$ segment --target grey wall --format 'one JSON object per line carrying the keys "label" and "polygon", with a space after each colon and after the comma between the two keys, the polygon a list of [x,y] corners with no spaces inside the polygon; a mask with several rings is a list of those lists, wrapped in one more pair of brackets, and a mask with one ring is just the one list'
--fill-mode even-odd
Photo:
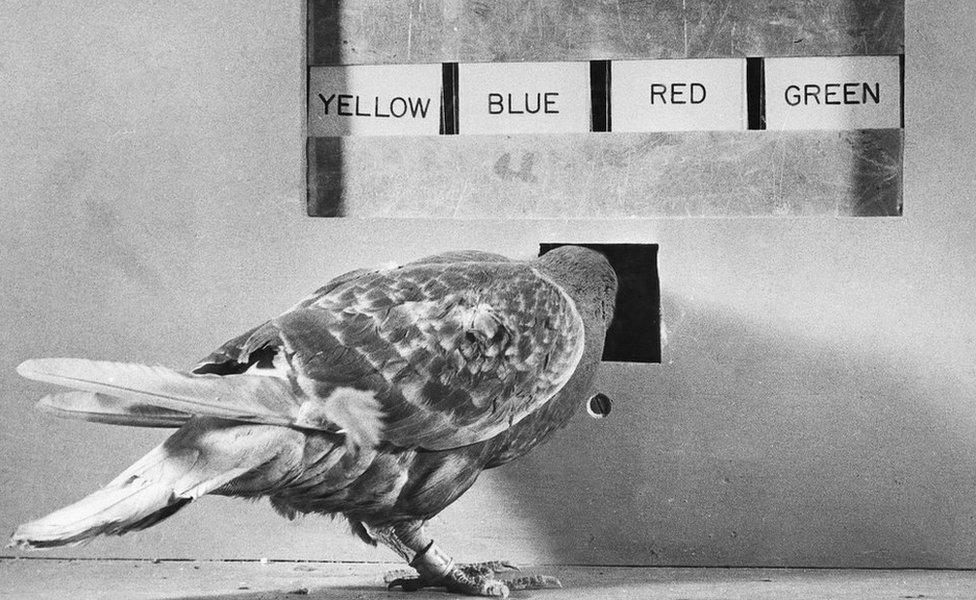
{"label": "grey wall", "polygon": [[[286,307],[329,277],[356,266],[404,260],[448,248],[476,248],[529,257],[541,241],[658,242],[667,340],[661,366],[607,365],[597,385],[615,399],[614,413],[602,422],[580,415],[569,431],[525,460],[490,474],[433,524],[436,536],[461,559],[500,557],[550,562],[976,567],[976,214],[971,159],[976,153],[972,24],[976,6],[966,2],[907,3],[908,125],[904,219],[757,220],[737,219],[500,223],[496,222],[315,220],[304,217],[302,2],[105,2],[5,5],[0,11],[0,196],[5,216],[0,222],[0,391],[0,531],[60,506],[104,483],[164,437],[164,433],[55,420],[30,408],[48,388],[18,379],[13,367],[28,356],[81,356],[187,366],[221,341]],[[262,504],[207,497],[153,530],[47,555],[387,559],[393,554],[366,548],[326,519],[283,520]]]}

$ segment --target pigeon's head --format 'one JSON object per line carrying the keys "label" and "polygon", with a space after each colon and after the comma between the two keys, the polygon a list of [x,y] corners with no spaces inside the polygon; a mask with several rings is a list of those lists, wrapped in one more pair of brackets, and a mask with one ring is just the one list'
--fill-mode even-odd
{"label": "pigeon's head", "polygon": [[599,252],[578,246],[566,245],[551,250],[538,259],[543,270],[552,277],[570,294],[587,325],[600,324],[605,329],[609,327],[614,315],[618,282],[616,273],[606,258]]}

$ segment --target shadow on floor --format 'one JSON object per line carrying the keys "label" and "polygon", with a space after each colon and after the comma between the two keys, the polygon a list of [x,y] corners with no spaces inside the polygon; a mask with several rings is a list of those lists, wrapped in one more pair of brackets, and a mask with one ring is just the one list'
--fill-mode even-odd
{"label": "shadow on floor", "polygon": [[672,296],[661,299],[668,340],[661,366],[605,364],[596,387],[614,400],[612,415],[599,421],[583,414],[545,446],[497,472],[499,492],[517,499],[524,518],[537,525],[556,564],[586,564],[865,567],[971,567],[975,558],[971,541],[976,535],[976,480],[971,476],[976,459],[971,410],[967,410],[976,391],[939,373],[938,365],[914,364],[870,347],[859,349],[748,320],[716,306]]}

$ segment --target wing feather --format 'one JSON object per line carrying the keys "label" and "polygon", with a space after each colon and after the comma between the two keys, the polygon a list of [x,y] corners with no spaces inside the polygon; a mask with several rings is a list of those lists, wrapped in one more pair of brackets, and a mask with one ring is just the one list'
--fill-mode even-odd
{"label": "wing feather", "polygon": [[338,383],[375,391],[385,415],[382,438],[400,445],[442,449],[475,443],[497,435],[544,404],[569,380],[582,354],[584,326],[569,296],[525,263],[442,263],[432,262],[385,272],[373,272],[353,279],[310,304],[276,319],[292,368],[325,389]]}
{"label": "wing feather", "polygon": [[436,450],[471,444],[495,436],[544,405],[568,381],[580,359],[584,343],[582,321],[569,295],[525,263],[486,253],[462,252],[432,256],[397,269],[352,271],[334,279],[287,312],[226,343],[197,366],[195,373],[242,373],[261,361],[280,360],[306,394],[324,399],[341,387],[370,392],[378,407],[370,401],[357,413],[355,402],[344,405],[348,422],[383,423],[378,438],[406,447],[420,447]]}
{"label": "wing feather", "polygon": [[289,382],[282,379],[252,375],[237,375],[226,377],[215,375],[197,375],[181,373],[165,367],[71,358],[46,358],[23,361],[17,368],[19,374],[29,379],[63,386],[91,393],[122,398],[126,402],[150,405],[188,414],[198,414],[271,424],[290,425],[294,420],[301,405],[293,393]]}
{"label": "wing feather", "polygon": [[190,414],[146,404],[132,402],[119,398],[89,392],[74,391],[47,395],[36,404],[39,410],[61,417],[72,418],[101,423],[142,427],[152,427],[173,428],[182,426],[191,418]]}

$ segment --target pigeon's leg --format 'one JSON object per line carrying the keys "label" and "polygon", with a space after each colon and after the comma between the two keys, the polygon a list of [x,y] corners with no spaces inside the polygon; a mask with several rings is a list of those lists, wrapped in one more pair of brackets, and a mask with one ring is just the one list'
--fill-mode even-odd
{"label": "pigeon's leg", "polygon": [[373,532],[376,537],[403,557],[418,573],[418,577],[398,577],[389,582],[389,588],[400,587],[406,591],[414,591],[427,587],[443,587],[451,592],[477,596],[508,597],[510,591],[519,590],[561,588],[561,584],[556,578],[547,576],[523,577],[508,581],[498,580],[494,575],[507,571],[519,569],[514,565],[504,561],[495,561],[473,564],[457,564],[426,535],[421,522],[413,522]]}

